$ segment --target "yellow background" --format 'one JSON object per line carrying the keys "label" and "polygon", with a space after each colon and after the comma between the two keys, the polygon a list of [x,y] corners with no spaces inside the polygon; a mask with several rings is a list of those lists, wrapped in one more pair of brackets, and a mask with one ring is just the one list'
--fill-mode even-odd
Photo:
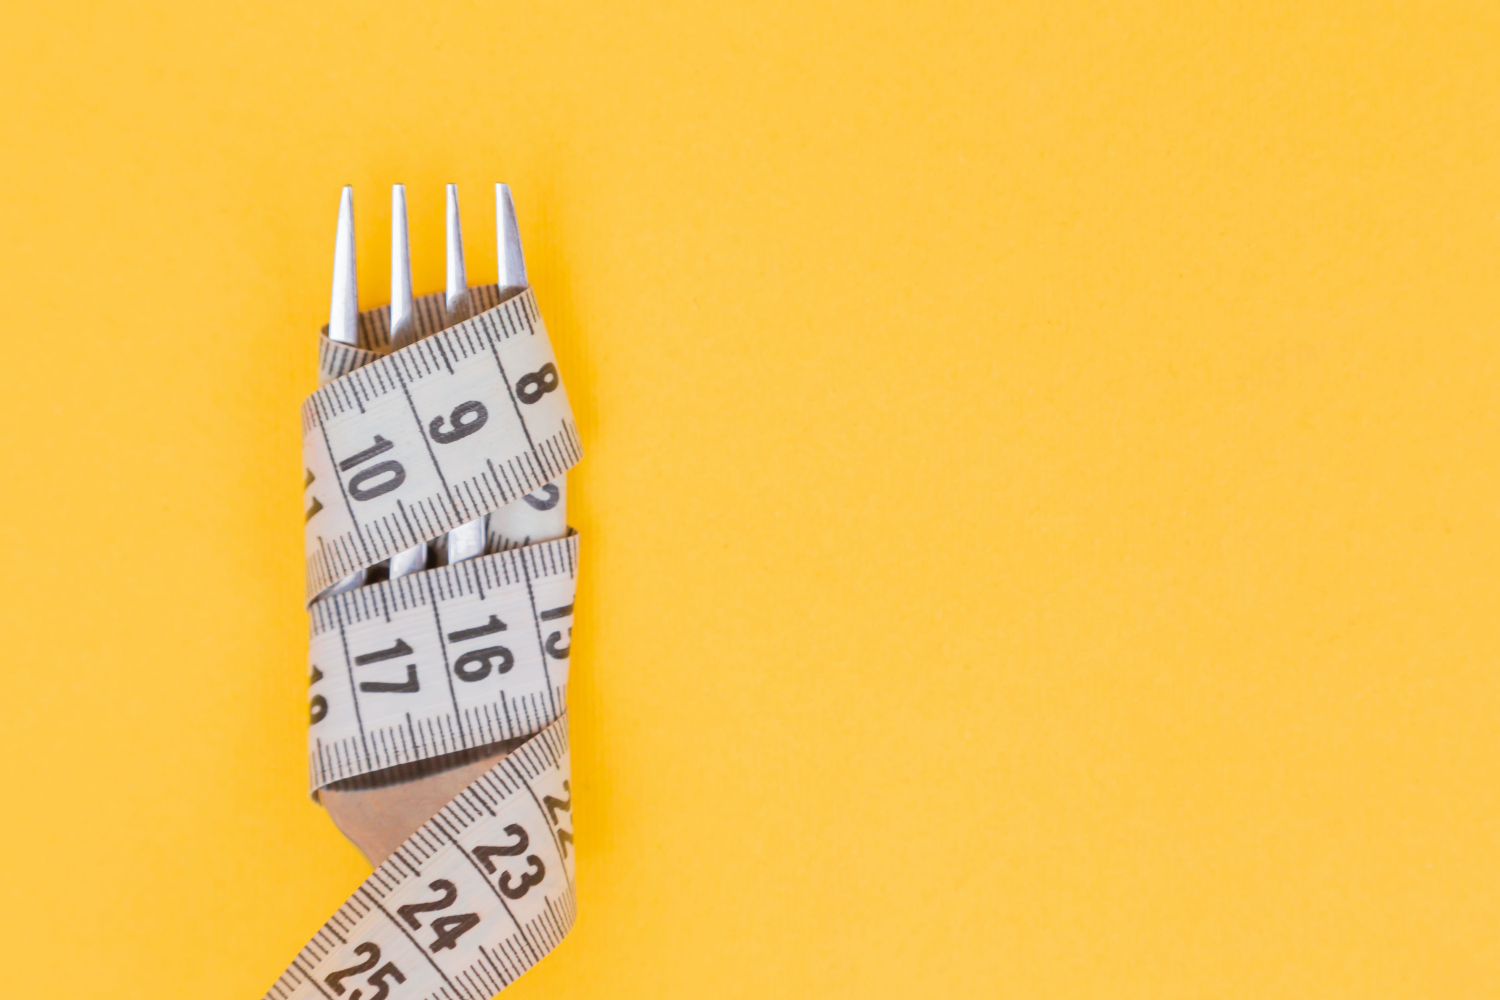
{"label": "yellow background", "polygon": [[1500,993],[1498,418],[1500,411],[1500,20],[1495,5],[1297,2],[1274,4],[31,4],[9,8],[0,48],[3,564],[3,987],[7,997],[256,997],[368,869],[304,793],[305,680],[298,402],[313,386],[314,330],[326,319],[337,187],[355,184],[362,302],[385,298],[389,183],[409,185],[418,292],[442,286],[441,183],[460,183],[472,280],[494,275],[491,182],[513,184],[531,272],[587,442],[570,499],[585,548],[572,692],[581,920],[565,944],[511,990],[515,997],[1471,997]]}

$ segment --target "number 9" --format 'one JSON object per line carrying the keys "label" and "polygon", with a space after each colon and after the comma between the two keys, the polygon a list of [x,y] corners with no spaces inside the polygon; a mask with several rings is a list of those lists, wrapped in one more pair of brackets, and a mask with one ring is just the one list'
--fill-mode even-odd
{"label": "number 9", "polygon": [[480,401],[468,401],[455,407],[448,418],[452,425],[452,430],[444,431],[442,427],[445,418],[441,416],[434,418],[429,425],[429,432],[434,441],[442,444],[453,443],[476,432],[484,426],[488,417],[487,409]]}

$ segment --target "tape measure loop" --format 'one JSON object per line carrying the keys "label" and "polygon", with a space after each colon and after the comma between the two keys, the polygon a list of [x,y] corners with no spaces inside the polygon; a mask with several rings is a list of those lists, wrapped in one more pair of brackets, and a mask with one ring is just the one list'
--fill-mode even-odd
{"label": "tape measure loop", "polygon": [[571,784],[567,718],[564,714],[479,778],[428,821],[379,866],[325,924],[266,993],[267,1000],[297,1000],[348,995],[351,988],[381,992],[396,984],[392,999],[458,997],[482,1000],[506,987],[560,943],[576,917]]}
{"label": "tape measure loop", "polygon": [[[312,938],[265,996],[277,1000],[488,997],[502,990],[559,944],[575,921],[573,804],[566,709],[579,539],[564,521],[565,473],[582,455],[581,439],[531,290],[508,294],[493,285],[469,290],[478,315],[445,330],[441,294],[416,300],[416,343],[391,351],[388,306],[360,314],[357,346],[319,339],[320,388],[302,405],[306,574],[309,618],[309,778],[311,791],[399,782],[420,766],[466,766],[510,750],[422,825],[373,872]],[[488,555],[321,597],[333,583],[424,540],[431,540],[486,513]]]}
{"label": "tape measure loop", "polygon": [[309,603],[338,580],[546,487],[581,459],[581,441],[546,331],[529,288],[500,301],[498,288],[490,286],[470,291],[484,312],[390,354],[387,320],[382,309],[361,314],[359,347],[321,340],[321,373],[330,380],[303,405],[305,546]]}

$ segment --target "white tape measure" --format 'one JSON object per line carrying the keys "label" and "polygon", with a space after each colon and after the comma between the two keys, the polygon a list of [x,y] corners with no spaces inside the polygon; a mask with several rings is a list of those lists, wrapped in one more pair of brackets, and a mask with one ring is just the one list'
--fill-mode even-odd
{"label": "white tape measure", "polygon": [[566,695],[578,541],[576,534],[349,591],[312,605],[309,742],[312,789],[384,768],[534,734],[561,715]]}
{"label": "white tape measure", "polygon": [[308,601],[343,577],[512,502],[559,477],[581,457],[581,444],[546,332],[529,288],[471,319],[350,371],[313,394],[303,405]]}
{"label": "white tape measure", "polygon": [[566,719],[560,719],[470,785],[421,828],[361,885],[310,941],[265,996],[277,1000],[342,997],[348,1000],[403,1000],[419,998],[486,1000],[531,967],[563,938],[574,920],[573,861]]}
{"label": "white tape measure", "polygon": [[[464,789],[385,860],[305,947],[266,997],[416,1000],[490,997],[538,961],[569,931],[575,913],[566,698],[578,548],[576,534],[531,544],[531,537],[556,535],[564,505],[562,473],[581,457],[581,444],[548,338],[529,289],[502,301],[491,285],[469,291],[479,315],[441,332],[440,296],[416,301],[417,342],[390,354],[387,309],[360,314],[360,346],[320,343],[320,389],[303,404],[307,579],[310,608],[310,782],[314,794],[332,784],[525,737],[525,742]],[[488,512],[491,555],[318,598],[333,582]]]}

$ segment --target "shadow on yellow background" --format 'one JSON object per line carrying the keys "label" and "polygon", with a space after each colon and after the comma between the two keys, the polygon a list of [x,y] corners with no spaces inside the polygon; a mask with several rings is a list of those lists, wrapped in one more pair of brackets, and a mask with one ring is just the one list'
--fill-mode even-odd
{"label": "shadow on yellow background", "polygon": [[386,287],[389,183],[409,185],[418,292],[442,287],[441,183],[461,184],[472,279],[494,275],[490,184],[513,185],[533,279],[588,447],[571,481],[584,555],[572,692],[581,920],[566,944],[509,991],[517,997],[1042,997],[1487,996],[1500,981],[1497,533],[1500,354],[1500,21],[1492,4],[1295,3],[1244,5],[485,4],[35,5],[9,11],[0,41],[3,337],[4,823],[3,992],[19,997],[257,997],[368,869],[305,793],[298,402],[313,386],[314,332],[326,316],[337,188],[354,183],[364,303]]}

